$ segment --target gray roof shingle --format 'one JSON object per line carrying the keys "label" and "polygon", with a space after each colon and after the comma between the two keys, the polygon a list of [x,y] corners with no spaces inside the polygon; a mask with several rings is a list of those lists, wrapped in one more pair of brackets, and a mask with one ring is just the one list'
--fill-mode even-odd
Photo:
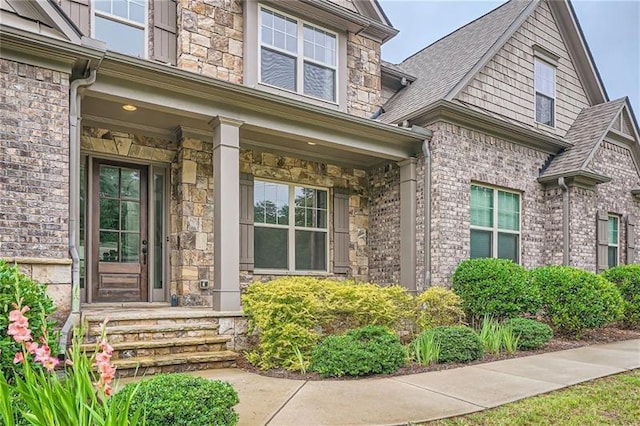
{"label": "gray roof shingle", "polygon": [[405,116],[447,96],[456,85],[461,82],[474,67],[491,49],[512,25],[534,0],[512,0],[430,45],[397,65],[407,73],[416,76],[417,80],[390,99],[384,107],[386,113],[381,116],[381,121],[390,123],[402,120]]}
{"label": "gray roof shingle", "polygon": [[583,109],[578,116],[565,136],[565,140],[574,145],[557,155],[546,169],[541,173],[541,177],[547,176],[560,175],[581,170],[588,171],[587,167],[587,163],[591,153],[598,145],[605,136],[614,119],[617,117],[625,103],[625,98],[621,98],[616,100]]}

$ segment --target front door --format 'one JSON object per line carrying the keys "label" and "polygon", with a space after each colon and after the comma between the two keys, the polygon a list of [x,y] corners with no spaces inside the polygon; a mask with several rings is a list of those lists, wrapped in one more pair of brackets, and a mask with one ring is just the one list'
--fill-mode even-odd
{"label": "front door", "polygon": [[93,216],[92,237],[92,301],[97,302],[148,302],[148,272],[147,193],[147,166],[134,165],[95,159],[93,168],[92,185],[93,190],[92,199]]}

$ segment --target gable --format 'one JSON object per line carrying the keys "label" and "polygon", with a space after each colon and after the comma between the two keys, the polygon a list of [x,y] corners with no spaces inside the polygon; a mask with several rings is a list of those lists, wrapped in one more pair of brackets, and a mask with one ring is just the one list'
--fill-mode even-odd
{"label": "gable", "polygon": [[16,0],[0,0],[0,20],[3,26],[11,27],[25,31],[75,43],[80,43],[81,39],[81,35],[75,26],[71,24],[64,14],[57,5],[47,0],[36,0],[32,1]]}
{"label": "gable", "polygon": [[[508,40],[502,48],[481,69],[466,87],[457,95],[455,99],[531,126],[555,133],[559,136],[564,136],[571,127],[582,109],[590,106],[589,98],[573,62],[570,50],[565,42],[557,22],[547,2],[540,2],[533,12]],[[541,51],[547,51],[557,57],[555,112],[555,129],[535,122],[534,62],[535,54],[534,47]]]}
{"label": "gable", "polygon": [[391,26],[391,24],[377,0],[328,0],[328,1],[360,14],[380,23]]}

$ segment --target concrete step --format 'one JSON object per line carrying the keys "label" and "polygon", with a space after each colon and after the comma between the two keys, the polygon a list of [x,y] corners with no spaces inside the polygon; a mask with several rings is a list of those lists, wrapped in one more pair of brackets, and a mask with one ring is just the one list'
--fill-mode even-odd
{"label": "concrete step", "polygon": [[191,371],[204,369],[225,368],[235,367],[238,354],[231,351],[215,351],[211,352],[203,352],[183,354],[175,354],[144,357],[136,357],[125,359],[112,360],[117,369],[116,373],[118,377],[127,377],[149,375],[161,373]]}

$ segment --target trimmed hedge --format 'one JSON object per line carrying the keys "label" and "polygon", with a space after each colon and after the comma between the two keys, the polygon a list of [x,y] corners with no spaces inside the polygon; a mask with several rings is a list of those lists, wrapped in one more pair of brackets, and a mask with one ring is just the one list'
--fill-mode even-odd
{"label": "trimmed hedge", "polygon": [[462,298],[464,308],[470,318],[476,323],[486,316],[499,319],[515,317],[525,313],[536,314],[539,310],[542,302],[538,289],[532,286],[528,272],[521,266],[505,259],[480,258],[466,260],[460,263],[456,269],[452,280],[454,292]]}
{"label": "trimmed hedge", "polygon": [[462,299],[456,294],[450,290],[443,287],[433,286],[417,296],[418,302],[422,308],[418,317],[418,325],[421,330],[441,326],[464,325],[465,321],[465,313],[462,307]]}
{"label": "trimmed hedge", "polygon": [[438,362],[446,363],[451,362],[470,362],[482,358],[483,354],[483,346],[481,340],[473,329],[465,326],[443,326],[427,330],[426,333],[433,333],[434,339],[434,344],[439,346]]}
{"label": "trimmed hedge", "polygon": [[617,286],[624,300],[624,314],[622,322],[627,327],[640,326],[640,264],[633,264],[631,265],[622,265],[605,270],[602,274],[603,277]]}
{"label": "trimmed hedge", "polygon": [[524,318],[512,318],[505,323],[512,327],[513,334],[519,338],[518,343],[518,349],[531,350],[540,348],[553,338],[553,331],[548,325],[532,319]]}
{"label": "trimmed hedge", "polygon": [[369,326],[358,329],[351,330],[344,335],[326,337],[313,351],[311,368],[323,377],[360,376],[372,374],[388,374],[396,371],[405,364],[407,356],[406,351],[396,334],[381,326]]}
{"label": "trimmed hedge", "polygon": [[[237,424],[238,416],[233,407],[239,402],[237,393],[229,383],[220,381],[214,381],[185,374],[160,374],[141,382],[132,399],[130,410],[131,416],[141,409],[140,416],[144,418],[147,426],[180,426],[203,425],[232,426]],[[129,393],[136,389],[139,383],[130,383],[112,397],[111,403],[116,403],[122,399],[126,399]]]}
{"label": "trimmed hedge", "polygon": [[601,276],[578,268],[563,266],[547,266],[532,270],[533,283],[539,290],[544,300],[544,313],[548,318],[552,325],[564,333],[569,333],[579,337],[583,329],[598,328],[621,319],[624,307],[622,298],[616,286]]}

